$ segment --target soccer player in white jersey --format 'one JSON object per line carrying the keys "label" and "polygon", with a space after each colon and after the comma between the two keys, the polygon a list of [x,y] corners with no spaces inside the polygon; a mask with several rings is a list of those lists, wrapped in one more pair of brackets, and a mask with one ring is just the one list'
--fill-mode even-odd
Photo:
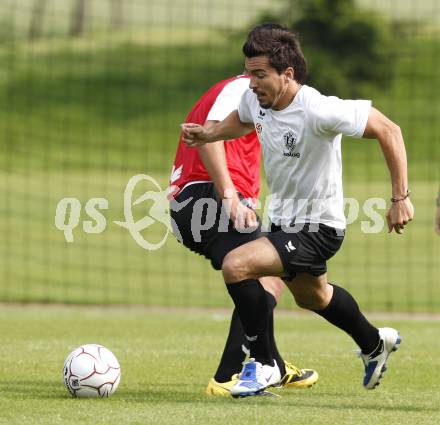
{"label": "soccer player in white jersey", "polygon": [[[257,222],[258,218],[254,210],[247,205],[254,205],[258,198],[260,187],[260,166],[261,148],[254,130],[246,136],[230,141],[226,145],[221,141],[194,149],[188,148],[180,135],[169,184],[173,187],[173,200],[178,203],[179,208],[173,208],[174,201],[171,202],[171,214],[174,233],[180,236],[179,240],[188,249],[209,259],[213,268],[220,271],[225,256],[235,248],[261,236],[259,227],[248,233],[239,232],[234,228],[234,224]],[[245,76],[237,76],[220,81],[207,90],[197,101],[184,121],[195,123],[210,125],[222,120],[238,107],[242,95],[249,85],[249,78]],[[232,315],[229,333],[220,362],[214,377],[210,379],[206,392],[211,395],[229,396],[231,388],[236,384],[248,347],[243,328],[235,309]],[[284,361],[277,349],[273,326],[273,311],[285,285],[279,277],[266,277],[261,280],[270,307],[266,337],[272,350],[272,354],[280,368],[282,378],[279,385],[285,388],[302,388],[312,386],[318,379],[318,373],[312,369],[298,369],[292,363]],[[230,206],[231,221],[221,228],[221,218],[223,210],[223,201],[226,197]],[[201,221],[193,221],[193,213],[206,207],[206,214],[203,227]]]}
{"label": "soccer player in white jersey", "polygon": [[238,382],[231,390],[231,394],[238,396],[256,395],[280,379],[277,366],[262,336],[267,325],[266,312],[268,307],[258,279],[264,276],[280,276],[284,278],[298,305],[315,312],[350,335],[360,348],[364,367],[363,386],[371,390],[379,384],[390,354],[397,349],[401,341],[397,330],[390,328],[376,328],[366,319],[352,295],[344,289],[328,282],[326,261],[336,253],[342,243],[346,224],[343,209],[341,154],[341,135],[378,139],[391,175],[391,206],[386,216],[389,230],[400,234],[415,214],[409,196],[406,153],[400,128],[365,100],[345,100],[325,96],[305,84],[306,63],[295,33],[274,23],[256,26],[250,33],[243,47],[246,70],[250,77],[249,90],[243,95],[239,107],[221,122],[209,128],[189,123],[182,125],[185,142],[190,146],[198,146],[217,140],[227,140],[246,134],[255,128],[261,144],[268,183],[272,196],[269,212],[272,228],[270,234],[236,248],[225,257],[222,268],[224,278],[250,344],[251,357],[244,367]]}

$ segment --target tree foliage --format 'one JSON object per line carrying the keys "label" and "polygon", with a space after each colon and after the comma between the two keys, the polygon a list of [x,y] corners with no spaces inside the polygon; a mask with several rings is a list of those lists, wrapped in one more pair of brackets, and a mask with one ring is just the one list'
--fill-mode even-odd
{"label": "tree foliage", "polygon": [[308,84],[312,85],[319,89],[326,94],[336,94],[341,97],[367,95],[373,86],[377,88],[385,88],[391,83],[393,76],[393,22],[376,12],[360,9],[354,0],[284,0],[284,5],[278,14],[265,14],[260,18],[260,22],[276,22],[284,25],[294,30],[299,37],[308,65]]}

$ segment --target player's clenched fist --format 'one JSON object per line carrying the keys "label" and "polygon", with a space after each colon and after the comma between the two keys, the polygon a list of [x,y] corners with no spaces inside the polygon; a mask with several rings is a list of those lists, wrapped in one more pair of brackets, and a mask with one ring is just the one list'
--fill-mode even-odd
{"label": "player's clenched fist", "polygon": [[181,128],[183,135],[183,139],[186,145],[190,147],[194,147],[201,146],[207,142],[206,131],[204,127],[198,124],[189,123],[181,124]]}
{"label": "player's clenched fist", "polygon": [[397,234],[402,234],[406,225],[413,220],[414,216],[414,208],[409,198],[408,197],[398,202],[393,202],[386,216],[387,221],[388,225],[388,229],[389,233],[394,230]]}

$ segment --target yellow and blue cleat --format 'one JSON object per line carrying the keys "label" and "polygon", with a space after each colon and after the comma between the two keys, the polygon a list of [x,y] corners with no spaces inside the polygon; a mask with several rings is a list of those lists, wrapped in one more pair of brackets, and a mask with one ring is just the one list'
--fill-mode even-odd
{"label": "yellow and blue cleat", "polygon": [[276,387],[291,388],[308,388],[315,384],[318,381],[319,377],[318,373],[312,369],[299,369],[291,363],[285,361],[285,365],[286,373],[281,379],[279,385]]}
{"label": "yellow and blue cleat", "polygon": [[[289,362],[285,362],[286,373],[275,387],[282,388],[308,388],[315,384],[318,381],[319,377],[318,373],[312,369],[299,369]],[[206,389],[206,394],[214,396],[221,396],[226,397],[231,396],[230,390],[237,382],[239,378],[239,374],[234,374],[229,381],[221,383],[217,382],[214,378],[211,378]]]}
{"label": "yellow and blue cleat", "polygon": [[211,378],[205,391],[207,395],[218,396],[222,396],[227,397],[231,395],[230,391],[233,386],[237,383],[239,376],[238,372],[232,376],[230,381],[222,383],[217,382],[214,378]]}

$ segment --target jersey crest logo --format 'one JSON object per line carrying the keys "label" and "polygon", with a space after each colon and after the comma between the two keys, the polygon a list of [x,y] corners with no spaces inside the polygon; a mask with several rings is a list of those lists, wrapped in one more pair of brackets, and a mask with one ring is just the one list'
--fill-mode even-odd
{"label": "jersey crest logo", "polygon": [[255,126],[257,134],[260,135],[262,132],[263,128],[262,124],[258,123]]}
{"label": "jersey crest logo", "polygon": [[284,146],[283,151],[283,155],[289,157],[294,157],[298,158],[300,157],[300,153],[294,153],[297,141],[297,136],[291,131],[287,131],[283,136],[283,140]]}

